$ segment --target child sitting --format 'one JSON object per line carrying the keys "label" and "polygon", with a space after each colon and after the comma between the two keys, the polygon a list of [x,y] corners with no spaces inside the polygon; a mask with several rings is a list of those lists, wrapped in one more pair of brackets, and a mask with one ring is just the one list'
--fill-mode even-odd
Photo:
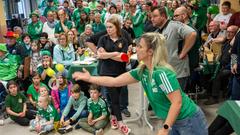
{"label": "child sitting", "polygon": [[63,73],[61,73],[59,72],[56,77],[59,83],[59,87],[53,87],[52,92],[51,90],[51,94],[53,101],[54,106],[60,114],[61,115],[64,109],[68,102],[69,98],[71,95],[71,93],[72,83],[66,79],[66,75]]}
{"label": "child sitting", "polygon": [[95,134],[96,135],[103,135],[103,128],[108,124],[109,120],[109,114],[107,106],[105,101],[101,98],[100,97],[100,89],[97,85],[93,84],[94,85],[91,85],[89,90],[90,96],[87,103],[88,107],[89,114],[87,118],[80,119],[79,123],[78,123],[80,127],[87,131]]}
{"label": "child sitting", "polygon": [[39,95],[39,89],[42,85],[43,86],[47,88],[48,87],[44,84],[40,82],[41,80],[40,74],[36,73],[33,73],[32,77],[32,81],[33,83],[28,87],[27,94],[32,107],[31,108],[31,109],[36,110],[36,107]]}
{"label": "child sitting", "polygon": [[[71,125],[77,123],[80,118],[83,118],[88,116],[88,112],[86,108],[87,98],[85,97],[83,92],[81,92],[80,87],[78,84],[74,84],[71,90],[71,97],[70,97],[66,107],[65,108],[62,115],[60,122],[60,125],[64,128],[61,128],[57,131],[62,134],[70,131],[73,129]],[[78,128],[77,126],[76,128]]]}
{"label": "child sitting", "polygon": [[27,126],[29,125],[29,121],[35,117],[34,114],[29,111],[27,111],[27,107],[26,102],[27,98],[21,93],[18,90],[18,84],[14,81],[9,81],[7,85],[7,89],[9,90],[9,94],[7,96],[5,100],[6,108],[7,113],[9,114],[11,119],[17,123],[23,126]]}
{"label": "child sitting", "polygon": [[49,97],[47,96],[40,96],[38,99],[38,108],[37,115],[35,119],[30,121],[30,129],[31,131],[35,130],[36,131],[41,135],[45,134],[53,130],[54,126],[54,121],[57,121],[59,117],[58,118],[58,114],[55,108],[50,105],[49,101]]}

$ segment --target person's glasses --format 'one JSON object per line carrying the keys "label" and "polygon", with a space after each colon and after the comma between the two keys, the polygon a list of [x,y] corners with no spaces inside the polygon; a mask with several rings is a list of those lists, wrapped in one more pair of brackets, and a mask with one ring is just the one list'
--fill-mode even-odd
{"label": "person's glasses", "polygon": [[59,40],[66,40],[66,38],[59,38]]}
{"label": "person's glasses", "polygon": [[175,18],[180,16],[181,15],[183,14],[175,14],[174,17]]}

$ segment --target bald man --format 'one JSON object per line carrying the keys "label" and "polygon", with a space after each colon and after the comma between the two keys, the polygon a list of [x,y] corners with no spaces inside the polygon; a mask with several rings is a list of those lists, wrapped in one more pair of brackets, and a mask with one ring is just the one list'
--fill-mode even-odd
{"label": "bald man", "polygon": [[190,23],[188,14],[187,10],[184,6],[180,6],[182,7],[178,7],[174,12],[174,14],[173,18],[175,21],[179,21],[183,23],[188,25]]}

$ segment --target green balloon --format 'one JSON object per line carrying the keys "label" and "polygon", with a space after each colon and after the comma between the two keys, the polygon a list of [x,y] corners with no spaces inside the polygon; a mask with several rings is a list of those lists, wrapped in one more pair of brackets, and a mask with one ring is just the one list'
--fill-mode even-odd
{"label": "green balloon", "polygon": [[219,7],[216,5],[211,5],[210,8],[209,6],[207,10],[209,14],[218,14],[219,12]]}

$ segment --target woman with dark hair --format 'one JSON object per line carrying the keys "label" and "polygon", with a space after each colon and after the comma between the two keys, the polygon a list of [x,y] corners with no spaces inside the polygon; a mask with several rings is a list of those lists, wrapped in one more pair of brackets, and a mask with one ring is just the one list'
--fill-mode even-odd
{"label": "woman with dark hair", "polygon": [[[124,62],[121,58],[121,54],[123,53],[127,53],[128,47],[128,41],[122,36],[121,29],[121,24],[118,17],[119,16],[113,15],[106,21],[106,24],[107,34],[101,37],[98,43],[98,47],[97,54],[99,59],[101,59],[100,71],[99,73],[101,76],[106,75],[110,76],[115,77],[125,72],[126,72],[126,62]],[[106,87],[109,93],[112,104],[111,105],[111,125],[112,129],[116,129],[118,128],[125,134],[129,133],[131,131],[124,123],[123,125],[122,118],[120,109],[120,105],[119,98],[121,93],[122,87]]]}

